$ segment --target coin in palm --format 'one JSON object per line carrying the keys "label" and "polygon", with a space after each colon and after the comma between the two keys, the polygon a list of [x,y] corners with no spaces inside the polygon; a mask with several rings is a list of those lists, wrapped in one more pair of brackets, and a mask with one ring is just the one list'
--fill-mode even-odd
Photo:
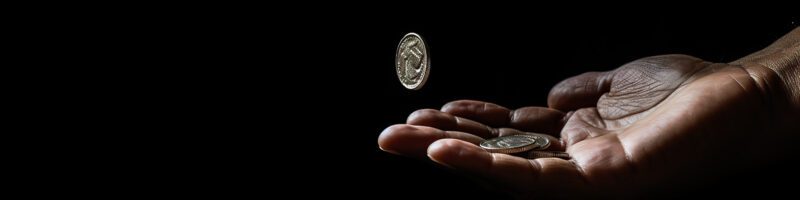
{"label": "coin in palm", "polygon": [[481,142],[480,146],[490,152],[495,153],[506,153],[506,154],[522,152],[527,151],[533,149],[539,148],[542,143],[541,139],[542,140],[547,140],[540,136],[531,135],[523,134],[518,135],[513,135],[505,136],[494,138]]}

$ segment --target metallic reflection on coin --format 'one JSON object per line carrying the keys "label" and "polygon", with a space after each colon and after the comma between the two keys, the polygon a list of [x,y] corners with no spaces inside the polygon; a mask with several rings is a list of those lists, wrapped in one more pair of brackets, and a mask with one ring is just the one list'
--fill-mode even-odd
{"label": "metallic reflection on coin", "polygon": [[555,157],[553,158],[571,159],[571,157],[568,153],[564,152],[550,151],[530,151],[528,157],[529,159],[544,158],[548,158]]}
{"label": "metallic reflection on coin", "polygon": [[550,144],[551,146],[551,142],[547,137],[542,134],[534,133],[529,133],[531,132],[527,133],[526,134],[539,137],[542,139],[537,139],[536,143],[538,146],[538,148],[533,149],[535,150],[543,150],[549,148]]}
{"label": "metallic reflection on coin", "polygon": [[408,89],[417,90],[421,88],[425,83],[429,75],[430,67],[430,60],[426,45],[422,38],[417,34],[412,32],[405,35],[401,40],[396,52],[395,65],[397,74],[402,85]]}
{"label": "metallic reflection on coin", "polygon": [[495,153],[506,153],[506,154],[522,152],[527,151],[533,149],[539,148],[540,140],[547,140],[540,136],[524,134],[519,135],[513,135],[505,136],[494,138],[481,142],[480,146],[490,152]]}

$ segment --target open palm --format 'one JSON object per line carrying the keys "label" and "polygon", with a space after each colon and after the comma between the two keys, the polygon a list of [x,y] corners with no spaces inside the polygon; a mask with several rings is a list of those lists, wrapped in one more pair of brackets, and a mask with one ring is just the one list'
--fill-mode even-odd
{"label": "open palm", "polygon": [[[549,107],[525,107],[512,110],[490,103],[467,100],[454,101],[443,106],[441,110],[425,109],[412,113],[406,123],[388,127],[379,138],[379,145],[384,151],[415,157],[427,157],[436,162],[483,179],[492,185],[521,197],[546,195],[568,197],[591,195],[625,196],[665,190],[685,188],[714,176],[725,175],[747,167],[761,159],[752,149],[765,149],[771,146],[765,135],[751,136],[769,125],[759,84],[744,68],[733,65],[706,62],[693,57],[681,55],[665,55],[640,59],[608,72],[590,72],[562,81],[551,90],[548,99]],[[521,132],[534,132],[554,135],[550,149],[569,152],[573,159],[546,158],[529,159],[503,154],[488,152],[475,145],[484,139]]]}

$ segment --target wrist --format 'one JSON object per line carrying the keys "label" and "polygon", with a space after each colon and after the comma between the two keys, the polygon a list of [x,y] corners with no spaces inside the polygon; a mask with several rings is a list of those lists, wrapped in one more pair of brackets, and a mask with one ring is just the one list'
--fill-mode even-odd
{"label": "wrist", "polygon": [[784,99],[787,101],[789,108],[795,112],[795,114],[800,114],[800,32],[800,28],[793,31],[795,38],[792,44],[774,54],[770,55],[769,59],[764,59],[756,63],[762,67],[770,70],[774,77],[772,82],[764,81],[769,84],[773,84],[776,90],[783,90],[782,94],[773,94],[781,96],[774,96],[775,98]]}
{"label": "wrist", "polygon": [[[796,134],[800,127],[800,105],[800,28],[796,28],[789,33],[781,38],[765,49],[754,53],[731,63],[742,67],[747,71],[758,87],[765,105],[765,112],[769,113],[769,124],[765,124],[764,133],[772,133],[767,136],[777,143],[781,143],[781,141],[795,141],[800,138],[800,135]],[[786,144],[782,145],[772,145],[785,147],[794,146],[795,150],[800,150],[800,147],[792,144]]]}
{"label": "wrist", "polygon": [[796,115],[800,114],[800,28],[796,28],[766,48],[731,63],[737,65],[744,67],[757,84],[762,92],[769,101],[770,104],[774,105],[773,109],[788,111]]}

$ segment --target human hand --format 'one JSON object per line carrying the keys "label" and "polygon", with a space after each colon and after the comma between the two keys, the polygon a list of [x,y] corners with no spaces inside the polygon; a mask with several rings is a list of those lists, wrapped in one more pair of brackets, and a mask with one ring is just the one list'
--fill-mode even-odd
{"label": "human hand", "polygon": [[[397,154],[418,157],[426,156],[438,163],[480,177],[499,188],[521,197],[540,196],[544,195],[570,197],[589,195],[603,195],[617,197],[675,188],[680,189],[775,159],[762,154],[779,153],[789,145],[783,143],[793,136],[785,118],[796,118],[798,106],[791,97],[797,94],[791,89],[798,86],[777,74],[772,75],[767,71],[772,67],[750,63],[764,58],[750,57],[730,64],[712,63],[684,55],[666,55],[639,59],[610,72],[590,72],[563,81],[552,89],[548,98],[549,107],[526,107],[512,110],[490,103],[465,100],[448,103],[440,110],[424,109],[412,113],[405,124],[389,126],[381,135],[378,142],[383,150]],[[552,138],[551,150],[564,150],[573,157],[569,160],[551,158],[527,159],[504,154],[489,153],[475,145],[484,139],[510,134],[516,134],[522,131],[560,135],[560,140]],[[797,63],[789,63],[789,69],[797,69]],[[799,31],[795,30],[787,36],[797,35]],[[789,108],[785,112],[778,108]]]}

